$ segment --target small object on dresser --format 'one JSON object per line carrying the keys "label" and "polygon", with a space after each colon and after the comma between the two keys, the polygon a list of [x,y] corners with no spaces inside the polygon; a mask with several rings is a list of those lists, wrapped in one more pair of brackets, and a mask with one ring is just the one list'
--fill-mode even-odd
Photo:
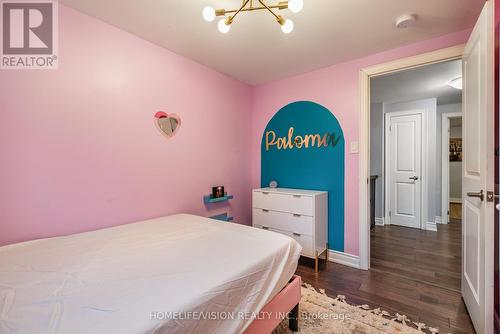
{"label": "small object on dresser", "polygon": [[220,198],[225,196],[224,190],[224,186],[215,186],[217,187],[212,187],[212,198]]}
{"label": "small object on dresser", "polygon": [[278,185],[277,181],[273,180],[272,180],[269,185],[269,187],[274,189],[278,187]]}

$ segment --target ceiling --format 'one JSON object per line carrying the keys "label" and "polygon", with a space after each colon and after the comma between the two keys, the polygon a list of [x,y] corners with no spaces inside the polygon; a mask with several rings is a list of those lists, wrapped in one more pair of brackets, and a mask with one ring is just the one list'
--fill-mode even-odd
{"label": "ceiling", "polygon": [[462,99],[462,91],[448,86],[447,83],[452,79],[462,76],[462,60],[456,60],[454,61],[445,62],[425,66],[410,70],[403,71],[371,79],[370,93],[371,97],[371,103],[387,103],[416,100],[436,97],[438,104],[443,104],[460,103]]}
{"label": "ceiling", "polygon": [[[260,11],[240,14],[235,20],[229,34],[220,34],[217,29],[217,21],[209,23],[203,20],[201,13],[204,6],[209,5],[218,8],[232,9],[241,4],[241,0],[60,0],[59,2],[102,20],[163,47],[249,84],[255,85],[310,71],[374,53],[472,27],[478,16],[484,1],[456,0],[304,0],[304,10],[296,15],[287,10],[281,11],[284,16],[294,21],[295,29],[290,35],[283,34],[275,19],[268,12]],[[414,26],[401,30],[395,28],[395,19],[402,14],[416,14],[418,19]],[[265,0],[271,5],[279,0]]]}

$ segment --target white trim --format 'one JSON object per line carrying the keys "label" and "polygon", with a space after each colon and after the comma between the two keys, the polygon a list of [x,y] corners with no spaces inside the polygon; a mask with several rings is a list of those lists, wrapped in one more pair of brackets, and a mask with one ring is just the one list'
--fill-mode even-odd
{"label": "white trim", "polygon": [[370,125],[369,121],[370,103],[370,73],[360,70],[360,106],[361,110],[360,114],[359,137],[359,188],[359,239],[360,269],[368,270],[370,266],[370,231],[371,227],[370,218],[370,201],[369,197],[370,195],[369,186],[370,182],[369,178],[370,174]]}
{"label": "white trim", "polygon": [[436,225],[439,224],[443,224],[442,218],[441,216],[437,216],[436,215],[435,220]]}
{"label": "white trim", "polygon": [[450,118],[455,118],[462,117],[462,112],[450,112],[448,113],[442,113],[442,125],[441,148],[441,164],[442,168],[441,177],[441,205],[442,203],[441,212],[441,217],[444,218],[443,223],[448,225],[449,219],[449,214],[448,214],[450,198],[449,197],[449,156],[450,122]]}
{"label": "white trim", "polygon": [[350,254],[333,250],[330,249],[329,252],[328,257],[329,261],[347,266],[355,268],[360,269],[360,261],[359,256],[357,256]]}
{"label": "white trim", "polygon": [[451,203],[456,203],[460,204],[462,203],[462,199],[460,198],[450,198],[449,201]]}
{"label": "white trim", "polygon": [[465,45],[458,45],[456,46],[397,60],[386,63],[365,68],[360,70],[359,78],[360,102],[359,135],[359,249],[360,269],[368,270],[370,266],[370,242],[369,238],[370,234],[369,195],[370,157],[369,145],[370,131],[369,117],[370,107],[370,78],[389,73],[396,72],[429,64],[442,62],[455,59],[461,59]]}
{"label": "white trim", "polygon": [[391,203],[390,196],[391,198],[390,183],[390,176],[387,169],[390,165],[386,160],[388,159],[389,153],[386,149],[386,145],[388,141],[390,135],[390,131],[385,131],[389,127],[390,129],[390,118],[385,113],[385,107],[384,103],[382,107],[383,119],[383,132],[382,136],[384,141],[383,145],[382,160],[384,177],[383,188],[383,197],[384,207],[383,205],[384,213],[384,220],[389,226],[391,223]]}
{"label": "white trim", "polygon": [[[420,229],[426,229],[425,223],[424,223],[428,216],[427,208],[428,188],[428,174],[429,169],[428,158],[428,143],[426,142],[428,137],[428,110],[423,111],[419,109],[418,111],[413,110],[405,111],[389,112],[384,114],[385,121],[384,136],[386,144],[390,142],[390,131],[385,130],[390,127],[391,118],[394,117],[410,115],[421,115],[421,154],[420,169],[421,173],[420,177],[421,187],[421,194],[420,198],[421,202],[420,211],[420,221],[419,223]],[[384,189],[391,189],[390,166],[390,150],[384,150],[385,154],[383,159],[385,168],[384,172],[385,178],[385,182]],[[391,217],[388,212],[391,210],[391,191],[384,191],[385,213],[385,221],[392,225]]]}
{"label": "white trim", "polygon": [[437,226],[436,222],[428,222],[427,221],[425,230],[429,231],[433,231],[437,232]]}
{"label": "white trim", "polygon": [[382,226],[386,225],[384,223],[384,218],[382,217],[383,218],[377,217],[375,217],[375,225],[378,226]]}

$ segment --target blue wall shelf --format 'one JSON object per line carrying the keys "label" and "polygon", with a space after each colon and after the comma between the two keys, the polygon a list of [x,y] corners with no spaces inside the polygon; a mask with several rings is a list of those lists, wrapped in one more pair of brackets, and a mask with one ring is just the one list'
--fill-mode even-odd
{"label": "blue wall shelf", "polygon": [[204,203],[215,203],[224,202],[234,198],[234,196],[232,195],[228,195],[226,192],[224,197],[216,198],[214,198],[210,195],[205,195],[203,199],[204,199]]}
{"label": "blue wall shelf", "polygon": [[229,216],[228,217],[228,213],[225,213],[221,214],[209,217],[209,218],[228,222],[233,220],[233,217]]}

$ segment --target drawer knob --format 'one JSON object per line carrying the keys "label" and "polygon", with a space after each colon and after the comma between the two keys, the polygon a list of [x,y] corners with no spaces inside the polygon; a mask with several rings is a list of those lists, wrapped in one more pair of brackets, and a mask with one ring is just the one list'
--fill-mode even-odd
{"label": "drawer knob", "polygon": [[262,192],[262,194],[267,195],[270,193],[268,192]]}
{"label": "drawer knob", "polygon": [[294,231],[293,235],[299,237],[302,235],[299,233],[295,233]]}
{"label": "drawer knob", "polygon": [[267,226],[262,226],[262,229],[267,230],[269,230],[269,227]]}
{"label": "drawer knob", "polygon": [[293,216],[296,217],[301,217],[301,214],[298,214],[294,213]]}
{"label": "drawer knob", "polygon": [[293,197],[298,198],[302,197],[301,196],[301,195],[294,194]]}
{"label": "drawer knob", "polygon": [[263,212],[269,212],[269,209],[262,209]]}

